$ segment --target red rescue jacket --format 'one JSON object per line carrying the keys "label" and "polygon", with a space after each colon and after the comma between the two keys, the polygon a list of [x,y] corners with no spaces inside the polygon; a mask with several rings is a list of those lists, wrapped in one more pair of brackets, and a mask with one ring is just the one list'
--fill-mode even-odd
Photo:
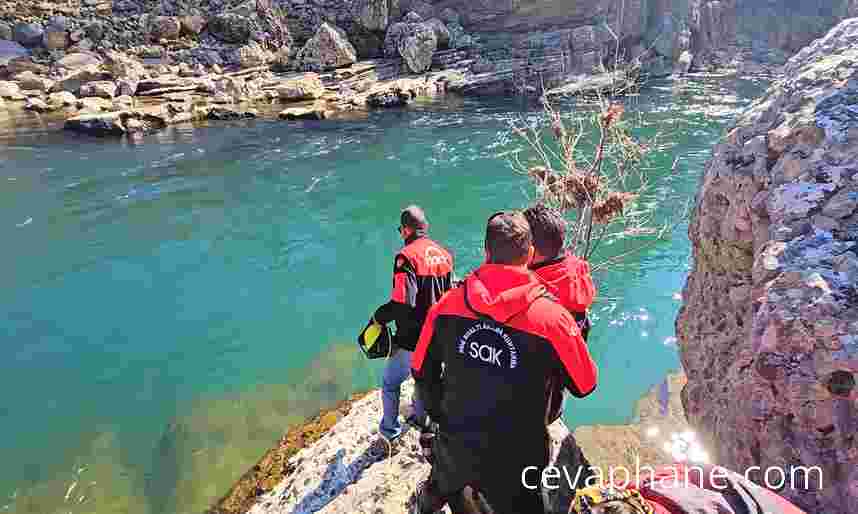
{"label": "red rescue jacket", "polygon": [[526,466],[547,464],[548,452],[545,416],[548,407],[547,382],[553,377],[561,377],[563,384],[576,396],[586,396],[596,388],[597,370],[571,314],[557,303],[533,274],[522,268],[485,263],[467,278],[462,286],[451,290],[429,311],[412,362],[412,369],[428,413],[441,429],[433,447],[433,476],[437,475],[441,491],[448,494],[478,480],[480,490],[487,492],[520,487],[520,472]]}

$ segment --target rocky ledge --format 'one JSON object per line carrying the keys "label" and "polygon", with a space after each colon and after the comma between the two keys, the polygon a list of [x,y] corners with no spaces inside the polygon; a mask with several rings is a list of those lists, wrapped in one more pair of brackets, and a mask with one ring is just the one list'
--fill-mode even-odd
{"label": "rocky ledge", "polygon": [[823,481],[799,482],[781,492],[809,512],[858,513],[858,389],[855,382],[858,371],[858,19],[846,20],[791,58],[781,79],[739,119],[736,126],[713,151],[697,195],[695,215],[689,229],[694,261],[683,295],[684,304],[677,320],[681,357],[689,378],[683,397],[686,413],[692,425],[705,435],[719,462],[734,469],[778,467],[791,471],[797,466],[821,466]]}
{"label": "rocky ledge", "polygon": [[[395,454],[387,455],[370,447],[378,437],[377,426],[382,413],[378,390],[352,398],[310,420],[304,425],[292,428],[275,448],[271,450],[210,510],[208,514],[353,513],[404,512],[413,501],[417,485],[427,478],[430,468],[421,455],[416,431],[410,430],[404,434],[404,444]],[[581,427],[571,433],[561,420],[548,427],[552,443],[552,462],[558,466],[566,466],[573,474],[576,467],[594,465],[606,470],[610,466],[634,466],[634,455],[649,465],[669,464],[670,456],[661,451],[653,430],[662,429],[664,434],[682,430],[685,426],[679,396],[685,375],[669,376],[662,385],[654,387],[638,404],[635,424],[627,426],[603,426]],[[568,486],[561,484],[560,488],[545,494],[550,513],[567,514],[572,494]],[[413,391],[413,381],[403,385],[402,406],[408,405]]]}

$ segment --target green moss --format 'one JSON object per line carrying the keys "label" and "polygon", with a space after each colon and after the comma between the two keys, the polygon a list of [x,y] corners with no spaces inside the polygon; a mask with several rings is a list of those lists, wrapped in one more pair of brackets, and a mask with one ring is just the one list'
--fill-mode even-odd
{"label": "green moss", "polygon": [[353,403],[368,393],[359,393],[341,402],[333,408],[320,413],[305,423],[292,427],[281,439],[276,447],[268,451],[255,466],[248,470],[226,495],[207,511],[208,514],[242,514],[248,511],[258,496],[270,491],[293,471],[288,462],[290,458],[302,449],[317,441],[348,413]]}

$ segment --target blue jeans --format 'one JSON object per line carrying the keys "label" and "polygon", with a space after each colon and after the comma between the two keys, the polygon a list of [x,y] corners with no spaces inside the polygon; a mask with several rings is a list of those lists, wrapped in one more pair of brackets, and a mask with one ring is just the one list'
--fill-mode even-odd
{"label": "blue jeans", "polygon": [[[380,434],[389,439],[396,439],[402,432],[402,426],[398,419],[401,388],[401,384],[411,376],[411,358],[413,352],[397,348],[386,364],[383,375],[382,386],[383,415],[379,428]],[[419,417],[423,417],[426,413],[415,389],[415,393],[412,403],[414,414]]]}

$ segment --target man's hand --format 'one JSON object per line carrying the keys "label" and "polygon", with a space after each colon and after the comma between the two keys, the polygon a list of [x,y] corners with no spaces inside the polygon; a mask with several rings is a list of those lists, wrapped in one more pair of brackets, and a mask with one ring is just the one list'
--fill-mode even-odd
{"label": "man's hand", "polygon": [[432,430],[426,429],[420,434],[419,441],[423,456],[430,465],[433,464],[434,460],[432,450],[432,445],[436,434]]}

